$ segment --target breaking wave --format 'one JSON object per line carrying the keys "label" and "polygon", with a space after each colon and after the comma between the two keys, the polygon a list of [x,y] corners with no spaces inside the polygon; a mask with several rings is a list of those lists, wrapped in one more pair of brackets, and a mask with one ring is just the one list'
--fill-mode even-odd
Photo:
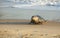
{"label": "breaking wave", "polygon": [[[8,7],[16,7],[20,8],[25,7],[29,7],[42,6],[51,6],[60,7],[60,1],[56,0],[5,0],[4,2],[4,0],[0,0],[1,1],[3,2],[0,3],[0,8],[1,7],[5,7],[3,6]],[[5,3],[3,4],[1,4],[1,3]]]}

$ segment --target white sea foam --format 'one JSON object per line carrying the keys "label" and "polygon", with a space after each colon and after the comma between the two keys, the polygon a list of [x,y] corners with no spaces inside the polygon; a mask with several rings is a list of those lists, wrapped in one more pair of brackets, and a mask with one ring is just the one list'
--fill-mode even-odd
{"label": "white sea foam", "polygon": [[[7,1],[3,0],[3,1],[2,0],[0,1],[1,3],[6,3],[5,6],[6,7],[6,4],[12,7],[18,7],[18,8],[22,8],[22,7],[32,7],[33,6],[34,7],[34,6],[59,6],[60,7],[60,1],[57,0],[6,0]],[[0,7],[1,7],[1,4]],[[2,2],[1,1],[2,1]],[[9,4],[8,3],[9,3]],[[10,5],[11,4],[11,5]]]}
{"label": "white sea foam", "polygon": [[[58,5],[59,1],[55,0],[50,1],[46,0],[42,1],[44,0],[33,0],[35,1],[29,0],[22,0],[24,1],[17,0],[12,1],[15,3],[21,3],[26,4],[24,3],[29,4],[30,4],[34,6],[35,5]],[[29,5],[28,4],[28,6],[29,6]]]}

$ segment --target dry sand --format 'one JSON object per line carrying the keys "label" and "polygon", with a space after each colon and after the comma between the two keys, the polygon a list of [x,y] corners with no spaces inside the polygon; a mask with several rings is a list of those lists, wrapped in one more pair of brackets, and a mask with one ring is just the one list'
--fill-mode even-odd
{"label": "dry sand", "polygon": [[27,24],[31,21],[27,20],[0,20],[0,38],[60,38],[60,22],[50,21],[48,21],[48,22],[41,25],[37,24]]}

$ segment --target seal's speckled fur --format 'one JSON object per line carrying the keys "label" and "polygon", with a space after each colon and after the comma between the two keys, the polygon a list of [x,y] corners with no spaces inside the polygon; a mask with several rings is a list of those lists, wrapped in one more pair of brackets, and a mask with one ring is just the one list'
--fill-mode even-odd
{"label": "seal's speckled fur", "polygon": [[36,16],[32,16],[31,21],[30,23],[35,24],[43,24],[43,23],[45,20],[41,17],[38,15],[34,15]]}

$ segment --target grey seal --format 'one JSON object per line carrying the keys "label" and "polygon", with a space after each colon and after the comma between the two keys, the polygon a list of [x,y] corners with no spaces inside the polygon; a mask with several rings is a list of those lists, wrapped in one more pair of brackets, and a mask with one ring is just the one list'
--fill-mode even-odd
{"label": "grey seal", "polygon": [[43,24],[45,21],[46,23],[45,18],[44,20],[41,16],[37,15],[35,15],[31,17],[31,21],[30,24]]}

